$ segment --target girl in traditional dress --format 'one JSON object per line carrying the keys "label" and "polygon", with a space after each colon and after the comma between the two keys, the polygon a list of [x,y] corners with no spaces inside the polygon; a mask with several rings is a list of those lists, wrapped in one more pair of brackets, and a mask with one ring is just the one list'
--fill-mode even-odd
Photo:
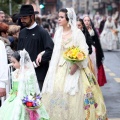
{"label": "girl in traditional dress", "polygon": [[84,60],[80,62],[73,64],[68,61],[64,59],[63,54],[68,48],[74,45],[74,46],[78,47],[83,51],[86,56],[88,56],[88,46],[87,46],[85,38],[81,30],[78,29],[76,25],[76,15],[73,8],[68,8],[66,9],[62,9],[59,11],[59,15],[58,22],[60,27],[57,30],[55,34],[54,39],[55,44],[53,53],[48,72],[45,79],[42,91],[42,100],[45,105],[48,112],[51,120],[107,120],[106,111],[106,109],[101,91],[97,82],[93,74],[92,74],[87,66],[88,62],[87,58]]}
{"label": "girl in traditional dress", "polygon": [[[3,104],[0,109],[0,120],[31,120],[29,116],[29,112],[27,111],[25,106],[22,103],[22,99],[28,95],[29,96],[31,94],[40,94],[40,90],[39,89],[35,72],[32,63],[28,54],[24,49],[23,51],[17,52],[16,52],[12,55],[11,60],[13,66],[16,70],[12,73],[12,90],[10,91],[10,95]],[[49,120],[49,117],[43,105],[40,105],[42,106],[38,109],[37,110],[38,115],[39,115],[37,120]]]}

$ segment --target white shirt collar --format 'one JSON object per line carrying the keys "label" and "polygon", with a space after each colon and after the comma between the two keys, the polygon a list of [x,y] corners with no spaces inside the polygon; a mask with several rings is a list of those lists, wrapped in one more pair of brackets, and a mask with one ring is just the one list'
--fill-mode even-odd
{"label": "white shirt collar", "polygon": [[37,25],[37,23],[35,21],[34,24],[32,26],[28,27],[25,28],[29,29],[32,29],[36,27]]}

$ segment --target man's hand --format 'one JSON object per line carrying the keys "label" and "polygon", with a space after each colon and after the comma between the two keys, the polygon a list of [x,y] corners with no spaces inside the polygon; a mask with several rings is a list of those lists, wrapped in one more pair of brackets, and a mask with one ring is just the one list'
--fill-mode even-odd
{"label": "man's hand", "polygon": [[4,88],[0,88],[0,97],[2,97],[6,95],[6,89]]}
{"label": "man's hand", "polygon": [[42,53],[38,54],[36,61],[37,66],[39,66],[39,62],[40,63],[42,58],[42,54],[40,54]]}
{"label": "man's hand", "polygon": [[70,68],[70,74],[72,75],[77,71],[78,67],[76,64],[73,64]]}
{"label": "man's hand", "polygon": [[41,61],[42,57],[45,52],[46,51],[42,51],[42,52],[38,54],[36,61],[37,66],[39,66],[39,64]]}

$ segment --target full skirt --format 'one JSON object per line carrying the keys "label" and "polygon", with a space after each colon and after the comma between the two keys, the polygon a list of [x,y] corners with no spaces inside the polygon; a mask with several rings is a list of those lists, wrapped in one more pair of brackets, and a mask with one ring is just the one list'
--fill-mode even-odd
{"label": "full skirt", "polygon": [[90,71],[89,68],[81,69],[79,70],[80,74],[79,83],[78,81],[79,90],[75,95],[71,95],[67,93],[64,92],[65,80],[68,69],[69,69],[66,63],[62,66],[60,66],[57,68],[56,75],[54,83],[53,93],[43,93],[42,98],[42,100],[50,117],[50,120],[107,120],[106,109],[103,98],[102,93],[98,84],[94,76]]}

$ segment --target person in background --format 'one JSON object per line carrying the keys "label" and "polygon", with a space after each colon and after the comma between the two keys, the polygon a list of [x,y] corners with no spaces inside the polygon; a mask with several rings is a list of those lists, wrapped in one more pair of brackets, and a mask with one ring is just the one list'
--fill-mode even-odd
{"label": "person in background", "polygon": [[101,22],[100,21],[99,33],[101,34],[103,30],[106,20],[106,16],[103,16],[103,18]]}
{"label": "person in background", "polygon": [[109,50],[109,51],[113,50],[117,50],[118,38],[118,31],[115,25],[114,21],[113,21],[111,16],[110,15],[107,19],[107,22],[106,20],[104,28],[100,36],[101,44],[103,49],[105,50]]}
{"label": "person in background", "polygon": [[18,24],[18,20],[19,18],[18,13],[13,13],[15,14],[12,14],[11,18],[13,23],[17,25]]}
{"label": "person in background", "polygon": [[78,19],[77,21],[77,25],[78,29],[79,29],[84,33],[86,40],[86,42],[89,48],[88,47],[89,53],[90,55],[92,52],[92,42],[93,42],[86,27],[82,19]]}
{"label": "person in background", "polygon": [[4,22],[5,20],[5,13],[4,12],[0,10],[0,22]]}
{"label": "person in background", "polygon": [[42,18],[41,20],[40,16],[36,16],[35,19],[36,23],[41,26],[42,22]]}
{"label": "person in background", "polygon": [[5,46],[3,41],[1,39],[0,41],[0,97],[2,97],[6,95],[6,90],[5,85],[6,87],[6,83],[8,80],[8,69],[7,56]]}
{"label": "person in background", "polygon": [[9,63],[10,61],[10,59],[11,55],[15,52],[11,49],[10,45],[11,43],[8,38],[8,33],[9,25],[3,22],[0,22],[0,38],[3,42],[4,41],[5,46],[7,54],[8,60]]}
{"label": "person in background", "polygon": [[84,33],[86,40],[86,42],[88,46],[89,53],[88,62],[88,66],[89,68],[93,73],[95,76],[96,74],[91,58],[90,60],[90,56],[92,53],[92,46],[93,42],[87,29],[83,21],[83,19],[78,19],[77,21],[77,25],[78,29],[79,29]]}
{"label": "person in background", "polygon": [[13,51],[17,51],[17,47],[19,34],[20,30],[21,27],[17,25],[9,25],[8,33],[9,37],[12,37],[13,39],[14,40],[10,43],[12,44],[10,45]]}
{"label": "person in background", "polygon": [[93,51],[91,55],[90,56],[91,59],[94,66],[95,74],[96,72],[96,77],[100,86],[103,86],[106,82],[107,84],[106,77],[103,65],[104,55],[101,45],[98,33],[97,33],[96,29],[95,29],[93,24],[89,16],[87,15],[86,14],[83,18],[84,23],[87,29],[92,40],[92,49]]}

